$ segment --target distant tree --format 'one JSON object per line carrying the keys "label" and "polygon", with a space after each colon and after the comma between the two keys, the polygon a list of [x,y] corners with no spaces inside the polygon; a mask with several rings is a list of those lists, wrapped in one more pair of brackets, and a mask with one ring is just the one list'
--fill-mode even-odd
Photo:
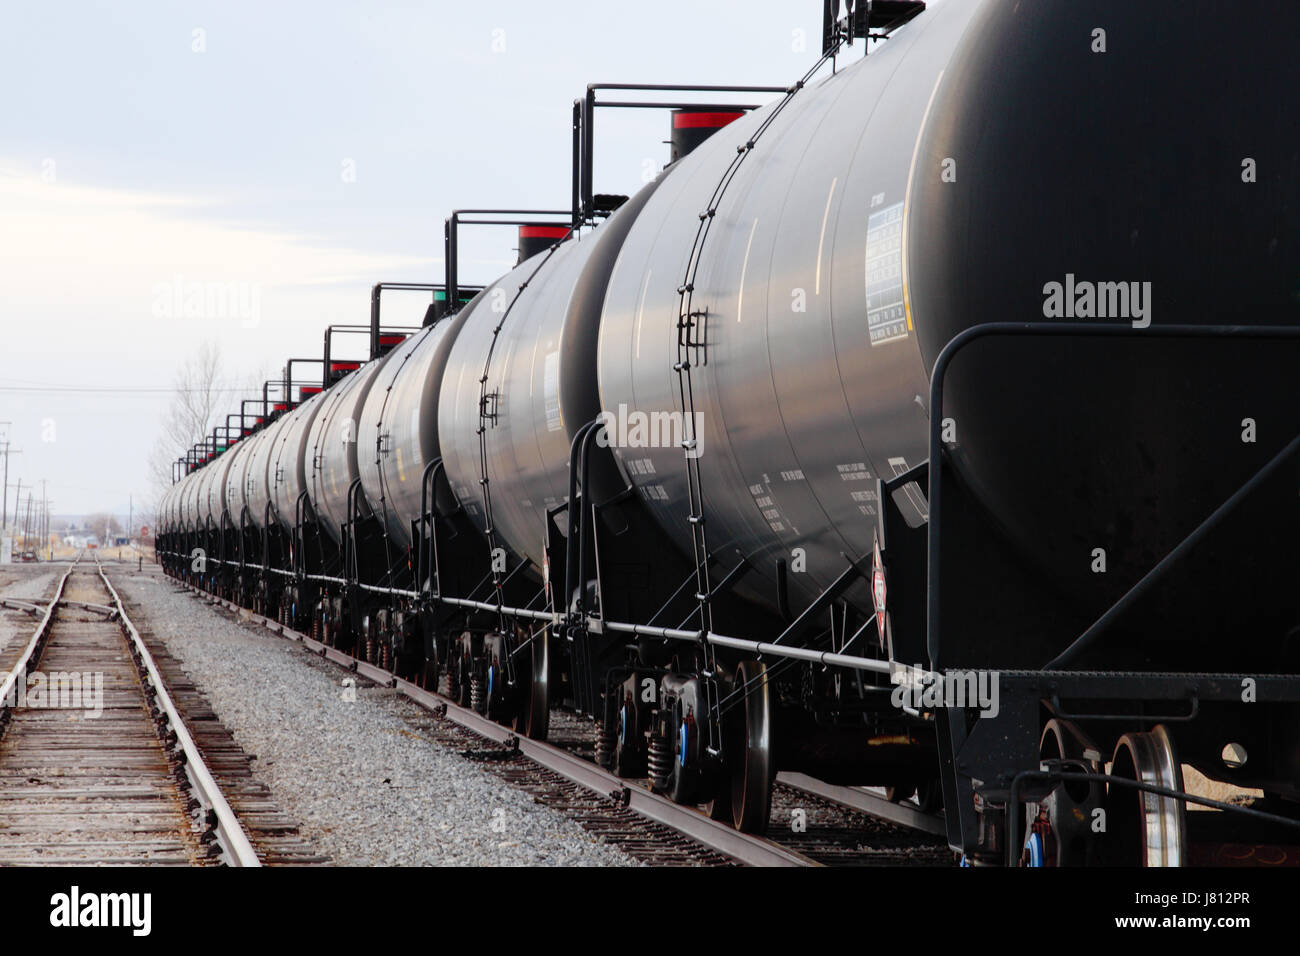
{"label": "distant tree", "polygon": [[104,513],[95,513],[86,519],[90,533],[102,538],[120,533],[122,529],[120,522],[114,516]]}
{"label": "distant tree", "polygon": [[211,340],[202,344],[178,369],[173,382],[174,392],[162,420],[162,427],[149,460],[151,482],[157,496],[172,484],[172,462],[211,431],[217,420],[222,378],[222,356],[219,342]]}
{"label": "distant tree", "polygon": [[150,479],[153,497],[148,507],[156,513],[162,495],[173,483],[172,464],[191,447],[210,435],[214,427],[225,422],[225,413],[238,411],[240,399],[261,395],[261,384],[268,376],[264,365],[242,381],[228,374],[218,340],[209,340],[201,345],[178,369],[173,384],[174,392],[162,420],[162,427],[149,458]]}

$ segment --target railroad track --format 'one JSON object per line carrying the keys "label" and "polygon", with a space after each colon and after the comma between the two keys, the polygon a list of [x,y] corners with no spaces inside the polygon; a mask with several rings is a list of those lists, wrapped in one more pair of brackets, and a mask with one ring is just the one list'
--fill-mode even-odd
{"label": "railroad track", "polygon": [[259,857],[189,731],[151,653],[136,630],[101,566],[82,564],[78,556],[58,580],[28,641],[9,642],[0,689],[0,865],[260,865]]}
{"label": "railroad track", "polygon": [[381,686],[393,688],[429,712],[431,718],[419,726],[419,734],[481,762],[486,770],[531,793],[538,801],[566,813],[590,831],[638,859],[654,864],[791,866],[844,865],[953,865],[952,855],[941,836],[942,821],[910,806],[894,804],[857,788],[837,787],[798,775],[778,776],[771,822],[766,836],[747,835],[650,790],[644,781],[621,779],[593,763],[589,724],[568,713],[552,712],[551,741],[541,742],[519,736],[513,730],[375,666],[247,609],[186,584],[185,588],[204,601],[298,643],[349,672]]}

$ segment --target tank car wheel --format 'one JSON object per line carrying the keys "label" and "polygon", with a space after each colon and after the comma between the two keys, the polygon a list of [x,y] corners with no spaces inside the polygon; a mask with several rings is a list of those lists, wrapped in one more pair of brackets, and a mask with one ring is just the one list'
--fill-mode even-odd
{"label": "tank car wheel", "polygon": [[696,802],[695,772],[693,767],[688,769],[687,765],[691,760],[693,750],[698,751],[698,744],[692,738],[699,733],[699,726],[692,714],[681,712],[682,705],[679,700],[670,719],[673,736],[670,749],[671,757],[671,768],[666,779],[665,794],[673,801],[680,804],[692,804]]}
{"label": "tank car wheel", "polygon": [[440,670],[437,658],[436,645],[428,652],[434,656],[424,658],[419,681],[420,687],[433,693],[438,693],[440,677]]}
{"label": "tank car wheel", "polygon": [[531,739],[542,740],[546,739],[549,729],[549,628],[545,628],[530,641],[530,670],[525,676],[525,685],[521,690],[517,716],[514,723],[516,731]]}
{"label": "tank car wheel", "polygon": [[423,642],[415,639],[411,633],[410,621],[403,621],[398,632],[398,644],[394,652],[394,676],[414,682],[421,686],[425,686],[425,670],[426,660]]}
{"label": "tank car wheel", "polygon": [[[1180,800],[1112,784],[1107,794],[1106,862],[1111,865],[1156,867],[1181,866],[1186,862],[1188,849],[1185,804]],[[1112,762],[1112,775],[1180,791],[1184,790],[1183,775],[1171,735],[1164,725],[1157,725],[1152,731],[1125,734],[1117,743]]]}
{"label": "tank car wheel", "polygon": [[771,688],[766,676],[766,665],[756,661],[743,661],[737,668],[735,683],[737,688],[746,687],[742,706],[736,709],[741,720],[731,722],[731,747],[724,747],[730,778],[730,798],[733,826],[742,832],[755,833],[766,829],[770,816],[772,787],[775,769],[771,748],[772,732],[772,711]]}
{"label": "tank car wheel", "polygon": [[899,783],[894,785],[885,787],[885,796],[887,800],[893,803],[902,803],[910,800],[912,796],[916,794],[917,788],[914,783]]}
{"label": "tank car wheel", "polygon": [[613,745],[612,768],[614,773],[623,778],[637,778],[645,776],[647,772],[647,761],[644,743],[645,730],[639,723],[638,711],[631,693],[625,693],[625,697],[620,705],[615,718]]}
{"label": "tank car wheel", "polygon": [[[1104,803],[1104,790],[1099,783],[1071,781],[1062,783],[1044,799],[1027,807],[1024,846],[1021,861],[1023,865],[1062,867],[1087,865],[1096,861],[1099,845],[1093,831],[1094,813]],[[1044,768],[1055,767],[1074,772],[1096,772],[1100,754],[1096,746],[1086,734],[1072,722],[1055,718],[1048,721],[1040,738],[1040,759]]]}
{"label": "tank car wheel", "polygon": [[919,807],[924,813],[936,813],[943,808],[943,799],[942,782],[938,777],[929,779],[918,785],[916,793]]}
{"label": "tank car wheel", "polygon": [[731,798],[731,788],[724,772],[717,774],[712,789],[713,797],[703,805],[704,812],[710,819],[732,825],[733,821],[733,814]]}

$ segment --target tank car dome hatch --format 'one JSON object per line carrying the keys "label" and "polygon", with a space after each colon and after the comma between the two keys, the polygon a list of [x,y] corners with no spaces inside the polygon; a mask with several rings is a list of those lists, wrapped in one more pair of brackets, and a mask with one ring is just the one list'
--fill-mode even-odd
{"label": "tank car dome hatch", "polygon": [[337,383],[349,374],[361,368],[362,362],[355,360],[333,360],[329,363],[328,374],[328,379],[331,384]]}
{"label": "tank car dome hatch", "polygon": [[[435,289],[433,293],[432,300],[427,309],[422,325],[426,328],[450,312],[447,301],[447,292],[443,289]],[[477,292],[462,288],[459,297],[459,306],[463,307],[472,301]]]}
{"label": "tank car dome hatch", "polygon": [[518,227],[518,254],[517,265],[545,251],[556,243],[566,240],[571,235],[571,228],[567,225],[540,223],[522,224]]}
{"label": "tank car dome hatch", "polygon": [[737,109],[680,109],[671,113],[670,164],[687,155],[720,129],[745,115],[745,111]]}
{"label": "tank car dome hatch", "polygon": [[406,334],[398,333],[382,333],[378,336],[377,345],[378,351],[376,357],[384,355],[401,345],[407,338]]}

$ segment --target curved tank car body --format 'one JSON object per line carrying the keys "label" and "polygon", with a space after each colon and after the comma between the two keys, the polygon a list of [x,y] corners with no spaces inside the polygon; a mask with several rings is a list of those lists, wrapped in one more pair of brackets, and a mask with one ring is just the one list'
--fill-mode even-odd
{"label": "curved tank car body", "polygon": [[192,529],[190,499],[196,477],[194,472],[189,472],[177,486],[174,507],[174,514],[178,531],[187,532]]}
{"label": "curved tank car body", "polygon": [[[689,350],[709,544],[714,553],[740,552],[771,579],[776,561],[802,557],[807,573],[789,575],[791,590],[809,601],[847,567],[843,555],[869,556],[876,524],[875,479],[893,477],[928,458],[930,372],[941,349],[966,327],[996,321],[1068,321],[1072,313],[1047,311],[1048,282],[1149,280],[1163,323],[1300,324],[1297,240],[1277,212],[1297,207],[1296,183],[1283,172],[1297,148],[1297,128],[1284,111],[1253,96],[1248,110],[1231,105],[1244,91],[1286,87],[1290,66],[1284,46],[1246,22],[1232,26],[1233,80],[1227,84],[1179,52],[1203,44],[1203,24],[1151,3],[1107,10],[1109,34],[1160,38],[1100,55],[1091,49],[1096,5],[935,2],[863,60],[795,96],[760,138],[719,202],[694,275],[693,310],[707,311],[706,346]],[[1076,635],[1278,450],[1300,423],[1285,413],[1272,442],[1241,448],[1241,410],[1224,406],[1187,368],[1214,368],[1218,344],[1202,344],[1199,355],[1169,346],[1160,359],[1071,343],[1051,353],[1021,350],[954,373],[944,413],[959,430],[953,466],[1027,567],[1050,578],[1052,593],[1081,595],[1057,629]],[[679,418],[677,314],[698,219],[728,164],[767,113],[759,110],[722,130],[685,159],[648,202],[622,249],[601,325],[599,374],[603,410],[614,421]],[[672,438],[685,429],[614,444],[623,469],[675,540],[690,548],[685,463]],[[1050,621],[1050,600],[1032,623],[1000,640],[1004,663],[1039,664],[1052,655],[1030,634]],[[1293,355],[1256,364],[1258,407],[1289,409],[1285,370]],[[1181,603],[1184,624],[1215,577],[1209,563],[1146,619],[1151,622]],[[1051,437],[993,384],[1037,376],[1039,392],[1014,391],[1022,407],[1053,402]],[[1297,556],[1278,548],[1262,551],[1246,573],[1286,594],[1279,577]],[[1207,145],[1207,128],[1220,144],[1250,142],[1274,172],[1243,190],[1241,149]],[[1187,452],[1196,435],[1167,425],[1181,416],[1214,422],[1220,445]],[[1103,537],[1120,554],[1102,579],[1085,560]],[[927,517],[928,503],[917,487],[896,498],[911,524]],[[1298,609],[1276,602],[1265,626],[1279,634]],[[1297,24],[1300,8],[1274,4],[1276,22]],[[1007,448],[1034,449],[1042,468],[1028,467]],[[848,597],[869,612],[871,595],[859,585]],[[1077,507],[1062,506],[1060,487],[1077,488]],[[1160,462],[1169,463],[1155,496],[1148,493]],[[1246,541],[1224,539],[1220,548],[1246,549]]]}
{"label": "curved tank car body", "polygon": [[[709,547],[720,556],[740,552],[771,577],[778,559],[806,558],[806,572],[790,575],[791,591],[809,601],[847,568],[842,553],[869,555],[876,515],[875,483],[925,459],[927,370],[903,319],[898,240],[910,162],[929,99],[977,5],[949,2],[935,3],[870,56],[796,96],[760,138],[719,203],[695,275],[692,309],[707,312],[703,349],[689,349]],[[624,471],[666,529],[689,551],[691,539],[678,379],[678,289],[683,283],[699,219],[730,160],[765,119],[770,106],[726,126],[682,160],[647,204],[625,243],[606,299],[599,346],[600,392],[605,415],[620,425],[613,442]]]}
{"label": "curved tank car body", "polygon": [[173,488],[170,498],[169,514],[170,518],[170,525],[169,530],[173,533],[184,532],[186,528],[186,521],[184,511],[184,504],[191,475],[187,474]]}
{"label": "curved tank car body", "polygon": [[225,516],[233,528],[239,529],[244,520],[244,511],[247,501],[247,491],[246,487],[248,468],[253,459],[255,448],[264,433],[241,438],[223,457],[230,459],[226,467],[222,489],[222,497]]}
{"label": "curved tank car body", "polygon": [[404,547],[411,543],[411,522],[421,515],[422,481],[426,466],[439,456],[437,424],[438,379],[435,358],[451,324],[442,320],[406,339],[387,356],[361,409],[358,424],[357,464],[366,499],[383,522],[389,535]]}
{"label": "curved tank car body", "polygon": [[214,489],[224,462],[217,458],[205,465],[200,471],[196,487],[195,510],[194,520],[200,528],[215,528],[219,526],[219,513],[214,517],[215,494]]}
{"label": "curved tank car body", "polygon": [[358,460],[358,443],[360,414],[377,374],[384,365],[388,355],[361,365],[325,393],[321,408],[310,425],[304,447],[304,462],[309,494],[320,523],[336,544],[341,541],[343,523],[347,520],[347,503],[351,482],[359,477]]}
{"label": "curved tank car body", "polygon": [[271,488],[268,478],[269,466],[275,447],[276,437],[285,420],[282,416],[251,438],[252,447],[244,474],[244,493],[251,523],[260,530],[266,524],[271,498]]}
{"label": "curved tank car body", "polygon": [[164,492],[159,501],[158,510],[158,533],[169,533],[174,525],[172,509],[177,488],[177,484],[171,484]]}
{"label": "curved tank car body", "polygon": [[[451,489],[480,530],[486,529],[479,447],[480,378],[486,374],[487,414],[482,420],[494,531],[511,551],[542,567],[547,512],[567,501],[570,447],[576,431],[599,414],[599,396],[594,371],[594,350],[607,283],[628,232],[658,183],[643,188],[588,237],[563,241],[546,261],[544,252],[532,257],[492,285],[463,310],[441,385],[438,412],[442,451]],[[505,311],[525,282],[527,286],[506,316]],[[555,518],[562,531],[568,527],[566,514]]]}
{"label": "curved tank car body", "polygon": [[[1300,194],[1294,173],[1300,134],[1294,111],[1258,91],[1295,89],[1294,51],[1276,38],[1300,32],[1300,6],[1278,1],[1252,6],[1252,23],[1225,17],[1211,4],[1128,4],[1105,8],[1108,52],[1074,41],[1099,26],[1097,4],[997,4],[983,5],[933,100],[908,201],[905,277],[922,357],[930,368],[946,344],[970,326],[1002,321],[1115,325],[1131,335],[979,341],[956,354],[945,379],[943,417],[955,423],[958,440],[948,451],[963,485],[1054,595],[1049,605],[1000,622],[996,652],[965,659],[1040,666],[1114,603],[1300,431],[1292,381],[1298,355],[1292,338],[1263,345],[1240,341],[1157,337],[1165,326],[1300,326],[1300,235],[1293,225]],[[1230,521],[1163,576],[1160,587],[1129,609],[1090,661],[1119,668],[1254,671],[1279,667],[1279,647],[1300,616],[1291,576],[1300,556],[1295,504],[1296,467],[1240,504]],[[1210,593],[1262,594],[1250,607],[1201,598]],[[1002,588],[976,575],[952,573],[952,587]],[[1255,441],[1242,441],[1246,418],[1269,423]],[[957,184],[943,181],[943,162],[957,157]],[[1199,636],[1244,632],[1259,638],[1224,642]],[[1096,573],[1094,548],[1106,553],[1106,573]],[[1024,409],[1049,408],[1051,427]],[[1210,45],[1212,63],[1185,54]],[[1023,603],[1013,581],[1006,604]]]}
{"label": "curved tank car body", "polygon": [[182,488],[182,483],[178,483],[171,486],[166,496],[165,503],[165,532],[174,534],[183,527],[179,512],[179,504]]}
{"label": "curved tank car body", "polygon": [[297,516],[297,501],[307,486],[305,456],[307,452],[307,436],[311,425],[323,404],[325,393],[318,393],[308,401],[291,410],[279,420],[273,438],[274,444],[268,460],[267,482],[270,488],[272,510],[278,523],[285,527],[294,527]]}

